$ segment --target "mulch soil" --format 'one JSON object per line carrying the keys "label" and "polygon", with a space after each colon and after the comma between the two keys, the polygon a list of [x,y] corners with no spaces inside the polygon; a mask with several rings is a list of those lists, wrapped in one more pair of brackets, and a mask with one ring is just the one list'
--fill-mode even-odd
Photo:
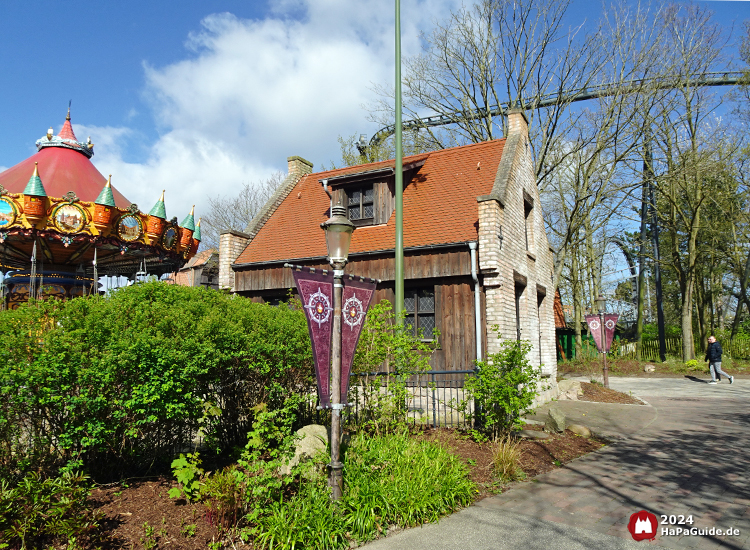
{"label": "mulch soil", "polygon": [[645,405],[645,403],[627,394],[607,388],[599,384],[581,382],[581,386],[583,391],[583,396],[579,398],[580,400],[596,402]]}
{"label": "mulch soil", "polygon": [[[162,548],[192,550],[207,549],[209,543],[223,539],[219,529],[207,522],[205,505],[169,498],[167,493],[176,483],[166,477],[153,480],[132,482],[127,486],[99,487],[92,492],[92,507],[106,516],[102,524],[110,539],[106,549],[131,549]],[[490,441],[478,442],[461,431],[450,429],[428,429],[418,436],[439,442],[453,452],[469,467],[471,480],[476,483],[478,489],[477,500],[505,490],[510,486],[498,483],[493,476],[492,467],[494,443]],[[529,480],[535,476],[560,467],[567,462],[602,447],[604,443],[596,439],[586,439],[566,430],[563,434],[551,434],[547,440],[518,440],[523,454],[519,465]],[[250,547],[235,539],[234,548]],[[524,429],[541,430],[540,426],[526,425]],[[147,529],[151,527],[153,532],[148,536]]]}

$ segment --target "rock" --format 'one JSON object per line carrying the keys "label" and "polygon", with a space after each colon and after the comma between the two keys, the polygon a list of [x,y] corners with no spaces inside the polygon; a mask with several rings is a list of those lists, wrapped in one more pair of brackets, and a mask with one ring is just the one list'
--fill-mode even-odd
{"label": "rock", "polygon": [[590,429],[585,426],[578,424],[570,424],[567,429],[576,434],[583,437],[587,438],[591,437],[592,433]]}
{"label": "rock", "polygon": [[548,439],[550,435],[542,431],[530,430],[521,430],[516,433],[517,437],[522,439],[539,440]]}
{"label": "rock", "polygon": [[294,455],[287,464],[281,467],[280,472],[283,475],[288,475],[293,467],[306,460],[308,460],[320,452],[325,452],[328,444],[328,435],[326,427],[312,424],[304,427],[295,432],[302,438],[297,442]]}
{"label": "rock", "polygon": [[558,383],[558,390],[559,392],[558,399],[563,400],[573,400],[577,401],[580,396],[583,396],[583,392],[581,382],[576,380],[563,380]]}
{"label": "rock", "polygon": [[558,433],[564,431],[566,427],[566,419],[564,413],[557,408],[551,407],[548,412],[545,424],[545,431]]}
{"label": "rock", "polygon": [[650,364],[646,364],[644,367],[644,372],[649,373],[653,373],[656,371],[656,367],[655,366]]}

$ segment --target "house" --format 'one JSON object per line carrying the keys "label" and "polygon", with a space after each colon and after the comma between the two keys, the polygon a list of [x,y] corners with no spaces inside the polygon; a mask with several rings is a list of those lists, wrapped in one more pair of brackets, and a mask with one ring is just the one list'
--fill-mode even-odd
{"label": "house", "polygon": [[206,249],[198,253],[185,264],[178,272],[172,274],[166,281],[172,283],[184,286],[202,286],[208,288],[219,289],[218,267],[219,261],[217,250],[213,249]]}
{"label": "house", "polygon": [[[554,315],[553,256],[546,237],[529,144],[527,119],[521,110],[509,112],[509,132],[506,138],[405,157],[402,168],[404,173],[403,216],[405,303],[409,323],[430,340],[433,326],[440,330],[439,346],[430,363],[435,370],[471,370],[477,357],[485,358],[500,347],[492,326],[498,326],[503,339],[528,339],[532,347],[529,358],[552,383],[541,399],[546,401],[556,395],[556,348]],[[331,204],[343,204],[355,226],[346,273],[380,279],[374,300],[394,300],[395,193],[394,160],[313,173],[311,163],[299,157],[289,157],[289,175],[262,211],[253,219],[244,232],[228,231],[220,236],[219,285],[256,301],[273,303],[284,298],[294,286],[291,270],[282,266],[287,262],[328,269],[325,238],[319,224],[328,218]]]}

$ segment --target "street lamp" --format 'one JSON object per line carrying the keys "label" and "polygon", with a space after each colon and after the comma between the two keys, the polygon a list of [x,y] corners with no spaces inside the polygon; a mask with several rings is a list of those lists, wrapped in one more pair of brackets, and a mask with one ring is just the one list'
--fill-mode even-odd
{"label": "street lamp", "polygon": [[606,359],[607,347],[607,343],[604,317],[606,309],[606,299],[600,294],[595,301],[598,312],[600,324],[601,343],[603,363],[603,380],[605,388],[609,388],[608,377],[608,369]]}
{"label": "street lamp", "polygon": [[345,404],[341,404],[341,361],[342,355],[341,320],[344,267],[348,261],[348,255],[352,234],[355,228],[354,224],[346,217],[346,207],[337,205],[332,207],[330,219],[320,225],[325,232],[329,262],[333,268],[334,281],[333,298],[333,329],[331,350],[332,354],[331,375],[331,406],[332,410],[331,433],[331,456],[329,482],[332,490],[332,498],[337,501],[342,497],[343,489],[342,469],[343,465],[340,461],[341,412]]}

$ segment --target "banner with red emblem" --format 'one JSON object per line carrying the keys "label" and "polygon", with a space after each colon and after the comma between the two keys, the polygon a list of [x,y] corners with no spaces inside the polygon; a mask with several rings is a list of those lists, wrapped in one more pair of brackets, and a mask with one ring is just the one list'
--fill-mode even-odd
{"label": "banner with red emblem", "polygon": [[343,279],[342,312],[342,334],[341,385],[341,403],[348,403],[348,393],[351,370],[356,349],[363,325],[375,291],[378,280],[361,277],[345,275]]}
{"label": "banner with red emblem", "polygon": [[331,341],[333,322],[333,274],[332,270],[320,270],[299,266],[292,266],[295,283],[306,314],[311,341],[317,382],[320,408],[328,408],[330,404],[330,376],[331,354]]}
{"label": "banner with red emblem", "polygon": [[597,349],[600,353],[609,351],[613,340],[617,321],[620,316],[617,314],[603,314],[604,323],[605,349],[602,348],[602,329],[599,315],[586,315],[585,319],[588,326],[590,334],[593,336]]}

